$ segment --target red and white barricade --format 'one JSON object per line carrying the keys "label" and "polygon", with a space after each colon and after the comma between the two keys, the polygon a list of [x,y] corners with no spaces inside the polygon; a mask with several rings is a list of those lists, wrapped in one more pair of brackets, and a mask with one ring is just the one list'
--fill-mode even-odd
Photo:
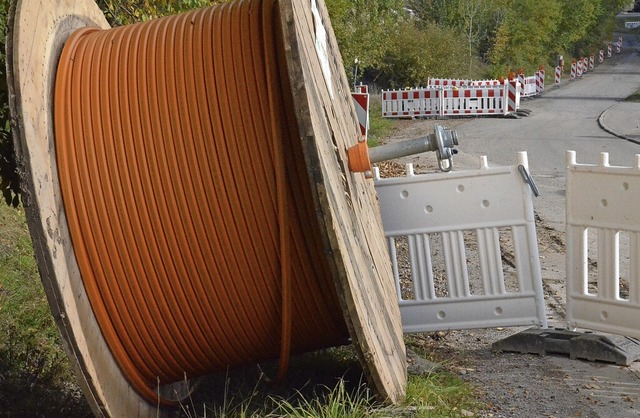
{"label": "red and white barricade", "polygon": [[578,68],[577,60],[573,59],[571,65],[571,70],[570,77],[571,79],[575,79],[577,76],[577,66]]}
{"label": "red and white barricade", "polygon": [[442,107],[439,113],[443,116],[456,115],[487,115],[504,114],[504,89],[501,85],[493,88],[483,87],[469,87],[460,89],[442,90]]}
{"label": "red and white barricade", "polygon": [[607,52],[607,56],[609,59],[612,55],[612,43],[609,43],[608,45]]}
{"label": "red and white barricade", "polygon": [[582,77],[583,73],[583,58],[580,58],[577,62],[577,67],[576,76],[578,77]]}
{"label": "red and white barricade", "polygon": [[545,87],[545,72],[544,67],[540,67],[538,71],[535,72],[536,90],[536,94],[538,95],[542,93],[544,91]]}
{"label": "red and white barricade", "polygon": [[356,92],[352,93],[352,97],[356,111],[356,115],[358,120],[361,133],[364,138],[368,138],[369,120],[369,98],[368,89],[366,85],[361,85],[356,87]]}
{"label": "red and white barricade", "polygon": [[382,91],[382,116],[389,118],[413,117],[424,116],[440,116],[440,101],[441,89],[413,89],[411,90],[387,91]]}
{"label": "red and white barricade", "polygon": [[506,82],[507,102],[506,108],[505,110],[505,114],[513,113],[519,109],[520,101],[520,90],[521,88],[517,80],[509,80]]}
{"label": "red and white barricade", "polygon": [[520,84],[514,80],[497,86],[468,87],[447,89],[442,87],[392,91],[382,91],[382,117],[392,118],[432,116],[493,115],[505,115],[519,109],[520,91],[512,92],[515,88],[520,89]]}
{"label": "red and white barricade", "polygon": [[588,62],[588,57],[584,57],[582,60],[582,70],[583,74],[584,74],[588,73],[589,69]]}
{"label": "red and white barricade", "polygon": [[593,55],[592,54],[589,58],[589,69],[590,71],[594,69],[595,65],[595,56]]}
{"label": "red and white barricade", "polygon": [[616,44],[616,53],[620,53],[621,51],[621,50],[623,39],[622,35],[619,35],[618,40]]}
{"label": "red and white barricade", "polygon": [[461,87],[466,86],[469,82],[469,80],[455,79],[433,78],[429,78],[427,82],[427,87],[440,87],[444,88]]}
{"label": "red and white barricade", "polygon": [[555,69],[555,85],[559,85],[561,84],[562,72],[562,68],[561,66],[557,66]]}
{"label": "red and white barricade", "polygon": [[490,87],[502,85],[499,80],[471,80],[453,79],[433,78],[429,78],[427,82],[427,87],[432,88],[438,88],[436,87],[444,88],[467,87]]}
{"label": "red and white barricade", "polygon": [[600,49],[602,50],[599,50],[599,53],[598,60],[601,65],[604,61],[604,50]]}

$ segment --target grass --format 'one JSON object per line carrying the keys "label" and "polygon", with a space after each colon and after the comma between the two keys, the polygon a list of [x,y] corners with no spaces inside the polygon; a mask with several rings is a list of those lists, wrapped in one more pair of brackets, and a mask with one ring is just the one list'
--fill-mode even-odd
{"label": "grass", "polygon": [[[483,407],[476,401],[475,389],[450,372],[409,377],[406,402],[398,406],[388,407],[378,402],[366,385],[363,371],[352,347],[339,347],[294,357],[286,381],[276,384],[267,377],[276,375],[277,363],[262,364],[204,378],[198,390],[181,407],[181,415],[189,417],[276,417],[285,416],[311,418],[350,417],[449,417],[464,416],[464,411],[476,411]],[[0,204],[0,416],[56,416],[83,417],[92,415],[80,392],[63,349],[58,331],[52,318],[38,273],[23,212]],[[393,129],[387,126],[379,129]]]}
{"label": "grass", "polygon": [[380,145],[381,139],[388,137],[394,128],[394,121],[390,119],[382,117],[382,113],[381,100],[380,96],[370,95],[369,124],[370,123],[367,143],[369,147],[374,147]]}
{"label": "grass", "polygon": [[61,415],[88,416],[90,412],[74,380],[68,360],[61,345],[60,337],[47,304],[43,287],[39,277],[23,211],[9,207],[1,203],[0,209],[0,415],[12,416]]}
{"label": "grass", "polygon": [[631,102],[640,102],[640,90],[639,88],[636,92],[626,98],[624,101]]}

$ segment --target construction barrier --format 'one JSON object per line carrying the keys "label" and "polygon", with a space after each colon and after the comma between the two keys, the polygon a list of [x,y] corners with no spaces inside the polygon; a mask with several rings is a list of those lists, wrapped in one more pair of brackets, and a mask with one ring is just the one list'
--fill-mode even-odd
{"label": "construction barrier", "polygon": [[577,62],[574,58],[572,61],[571,68],[570,78],[573,80],[574,79],[577,77]]}
{"label": "construction barrier", "polygon": [[589,58],[589,70],[593,70],[595,66],[595,59],[594,55],[591,55]]}
{"label": "construction barrier", "polygon": [[555,69],[555,85],[559,85],[561,84],[562,72],[562,68],[561,66],[557,66]]}
{"label": "construction barrier", "polygon": [[452,89],[436,88],[425,88],[405,90],[396,90],[382,91],[382,116],[388,118],[419,117],[432,116],[489,115],[504,115],[517,111],[519,107],[520,94],[517,90],[520,84],[515,81],[509,82],[505,81],[502,85],[491,87],[487,86],[479,87],[468,87]]}
{"label": "construction barrier", "polygon": [[600,49],[602,50],[599,50],[599,55],[598,60],[601,65],[604,61],[604,50]]}
{"label": "construction barrier", "polygon": [[[388,243],[404,332],[426,332],[442,330],[480,328],[523,325],[547,326],[532,199],[532,190],[521,174],[527,172],[527,155],[523,152],[518,154],[516,165],[503,167],[488,167],[486,157],[482,157],[480,169],[422,175],[414,175],[412,165],[407,165],[406,177],[380,178],[379,169],[374,168],[374,183],[380,202],[383,227]],[[503,263],[503,248],[514,247],[512,268]],[[468,267],[472,263],[479,263],[478,275],[470,274]],[[443,260],[444,272],[434,270],[434,260]],[[399,259],[408,259],[409,266],[400,265]]]}
{"label": "construction barrier", "polygon": [[581,59],[577,60],[577,67],[576,76],[578,77],[582,77],[583,73],[583,58],[579,58]]}
{"label": "construction barrier", "polygon": [[545,72],[544,67],[540,67],[540,69],[539,70],[535,72],[536,91],[536,95],[542,94],[543,91],[544,93],[545,85]]}
{"label": "construction barrier", "polygon": [[588,57],[584,57],[583,59],[582,57],[582,68],[583,74],[584,74],[588,73],[589,69],[588,61]]}
{"label": "construction barrier", "polygon": [[429,78],[427,82],[427,87],[432,88],[443,87],[441,88],[468,87],[491,87],[501,85],[501,82],[498,80],[471,80],[455,79],[433,78]]}
{"label": "construction barrier", "polygon": [[567,151],[566,193],[567,279],[567,319],[569,328],[584,328],[636,338],[640,338],[638,323],[640,312],[640,214],[638,207],[640,203],[640,155],[636,155],[634,167],[610,166],[608,153],[602,153],[599,165],[577,164],[575,151]]}
{"label": "construction barrier", "polygon": [[607,53],[607,57],[609,57],[609,59],[612,55],[612,43],[608,43]]}
{"label": "construction barrier", "polygon": [[363,137],[366,138],[368,137],[369,122],[369,100],[368,87],[365,85],[356,86],[356,91],[352,93],[352,97],[356,111],[356,115],[359,123],[360,131]]}

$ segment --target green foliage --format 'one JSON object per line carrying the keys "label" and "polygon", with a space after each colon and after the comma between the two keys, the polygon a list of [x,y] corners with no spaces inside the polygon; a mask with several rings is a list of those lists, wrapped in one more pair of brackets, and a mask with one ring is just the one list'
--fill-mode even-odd
{"label": "green foliage", "polygon": [[8,101],[8,91],[6,79],[5,53],[6,47],[6,31],[7,17],[9,6],[9,0],[0,0],[0,192],[6,204],[17,207],[19,203],[20,185],[19,177],[17,171],[15,157],[13,150],[13,141],[10,124],[10,119]]}
{"label": "green foliage", "polygon": [[72,376],[70,366],[61,345],[60,337],[47,303],[43,287],[38,274],[23,212],[0,204],[0,412],[9,416],[58,416],[63,415],[88,416],[90,412]]}
{"label": "green foliage", "polygon": [[357,58],[359,71],[364,71],[371,68],[376,68],[383,63],[388,46],[389,40],[393,38],[398,26],[404,19],[404,0],[326,0],[327,7],[329,12],[333,28],[340,50],[347,75],[352,79]]}
{"label": "green foliage", "polygon": [[447,372],[425,376],[409,376],[406,399],[405,403],[416,408],[412,416],[417,418],[456,417],[468,416],[474,414],[485,406],[476,400],[476,394],[474,389],[470,384]]}
{"label": "green foliage", "polygon": [[384,59],[377,68],[376,82],[381,85],[398,88],[413,86],[425,85],[429,77],[457,77],[465,75],[468,70],[466,63],[467,57],[465,40],[459,36],[451,29],[438,26],[434,24],[427,24],[421,29],[412,22],[405,22],[399,25],[396,35],[389,40],[387,50]]}
{"label": "green foliage", "polygon": [[224,2],[224,0],[167,0],[163,1],[159,0],[97,0],[98,4],[105,14],[113,26],[134,23],[168,15],[183,12],[202,7]]}
{"label": "green foliage", "polygon": [[497,31],[495,41],[489,57],[490,64],[502,74],[506,74],[511,69],[524,68],[526,72],[530,72],[540,65],[548,61],[549,50],[554,41],[554,36],[560,23],[561,11],[558,0],[513,0],[505,15],[504,19]]}
{"label": "green foliage", "polygon": [[382,117],[381,98],[380,96],[376,96],[370,95],[369,122],[369,129],[367,141],[368,146],[372,147],[380,145],[380,141],[385,138],[389,137],[394,125],[394,120]]}

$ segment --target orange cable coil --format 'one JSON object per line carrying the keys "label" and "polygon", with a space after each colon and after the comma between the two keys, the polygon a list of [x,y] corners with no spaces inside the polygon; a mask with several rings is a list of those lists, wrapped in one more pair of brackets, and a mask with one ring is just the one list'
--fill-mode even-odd
{"label": "orange cable coil", "polygon": [[228,367],[281,358],[280,376],[285,369],[289,351],[296,353],[347,343],[348,332],[321,237],[292,100],[276,0],[242,0],[140,24],[106,30],[83,28],[71,35],[61,55],[55,87],[55,140],[60,184],[73,247],[89,299],[104,338],[122,372],[135,389],[150,401],[157,401],[156,381],[165,384],[224,370]]}

